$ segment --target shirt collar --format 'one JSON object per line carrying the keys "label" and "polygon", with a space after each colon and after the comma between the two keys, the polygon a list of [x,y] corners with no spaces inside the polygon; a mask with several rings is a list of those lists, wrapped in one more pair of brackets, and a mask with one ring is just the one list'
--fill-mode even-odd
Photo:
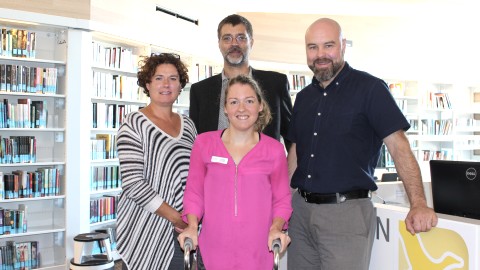
{"label": "shirt collar", "polygon": [[[227,77],[226,76],[223,69],[222,68],[221,78],[222,76],[222,81],[230,79]],[[252,70],[253,70],[250,66],[249,69],[249,76],[253,78],[252,74]]]}

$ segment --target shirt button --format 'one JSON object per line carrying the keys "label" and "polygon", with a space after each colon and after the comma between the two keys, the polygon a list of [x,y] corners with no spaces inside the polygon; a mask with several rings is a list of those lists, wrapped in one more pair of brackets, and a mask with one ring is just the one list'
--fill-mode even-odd
{"label": "shirt button", "polygon": [[337,87],[339,84],[337,81],[336,83]]}
{"label": "shirt button", "polygon": [[314,154],[311,154],[312,159],[314,156]]}
{"label": "shirt button", "polygon": [[325,91],[324,96],[327,96],[327,93]]}
{"label": "shirt button", "polygon": [[311,175],[306,176],[309,178],[311,178]]}
{"label": "shirt button", "polygon": [[322,113],[317,113],[318,116],[322,115],[320,114]]}
{"label": "shirt button", "polygon": [[317,136],[317,133],[315,131],[313,135],[316,136]]}

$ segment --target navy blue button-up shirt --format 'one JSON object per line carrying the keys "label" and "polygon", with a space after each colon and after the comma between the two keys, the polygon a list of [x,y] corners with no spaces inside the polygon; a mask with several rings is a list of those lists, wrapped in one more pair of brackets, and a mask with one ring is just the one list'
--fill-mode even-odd
{"label": "navy blue button-up shirt", "polygon": [[314,78],[311,84],[297,94],[287,138],[296,144],[297,168],[290,183],[292,187],[315,193],[328,193],[343,192],[360,189],[377,190],[373,177],[375,167],[377,163],[384,138],[399,130],[407,130],[411,126],[398,107],[385,82],[365,72],[355,70],[346,63],[344,67],[334,80],[324,89],[320,86],[318,81]]}

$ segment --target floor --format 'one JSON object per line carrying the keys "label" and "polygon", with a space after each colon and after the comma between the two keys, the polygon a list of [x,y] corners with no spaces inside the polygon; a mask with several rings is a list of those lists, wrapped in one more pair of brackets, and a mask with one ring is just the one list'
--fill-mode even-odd
{"label": "floor", "polygon": [[115,260],[115,265],[114,270],[122,270],[122,260],[117,260],[116,262]]}

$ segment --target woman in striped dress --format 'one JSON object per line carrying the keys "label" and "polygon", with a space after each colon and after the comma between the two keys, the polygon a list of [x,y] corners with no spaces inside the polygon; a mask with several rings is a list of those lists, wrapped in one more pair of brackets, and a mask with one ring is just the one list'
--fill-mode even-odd
{"label": "woman in striped dress", "polygon": [[117,143],[122,181],[122,192],[119,200],[117,226],[117,248],[124,262],[124,269],[136,270],[179,269],[183,266],[183,255],[175,236],[177,231],[184,229],[186,225],[181,218],[183,194],[189,167],[189,158],[196,132],[193,122],[186,116],[172,112],[173,104],[188,81],[187,69],[176,54],[163,53],[145,58],[138,74],[138,85],[143,87],[145,94],[150,97],[150,102],[146,107],[127,115],[118,132]]}

